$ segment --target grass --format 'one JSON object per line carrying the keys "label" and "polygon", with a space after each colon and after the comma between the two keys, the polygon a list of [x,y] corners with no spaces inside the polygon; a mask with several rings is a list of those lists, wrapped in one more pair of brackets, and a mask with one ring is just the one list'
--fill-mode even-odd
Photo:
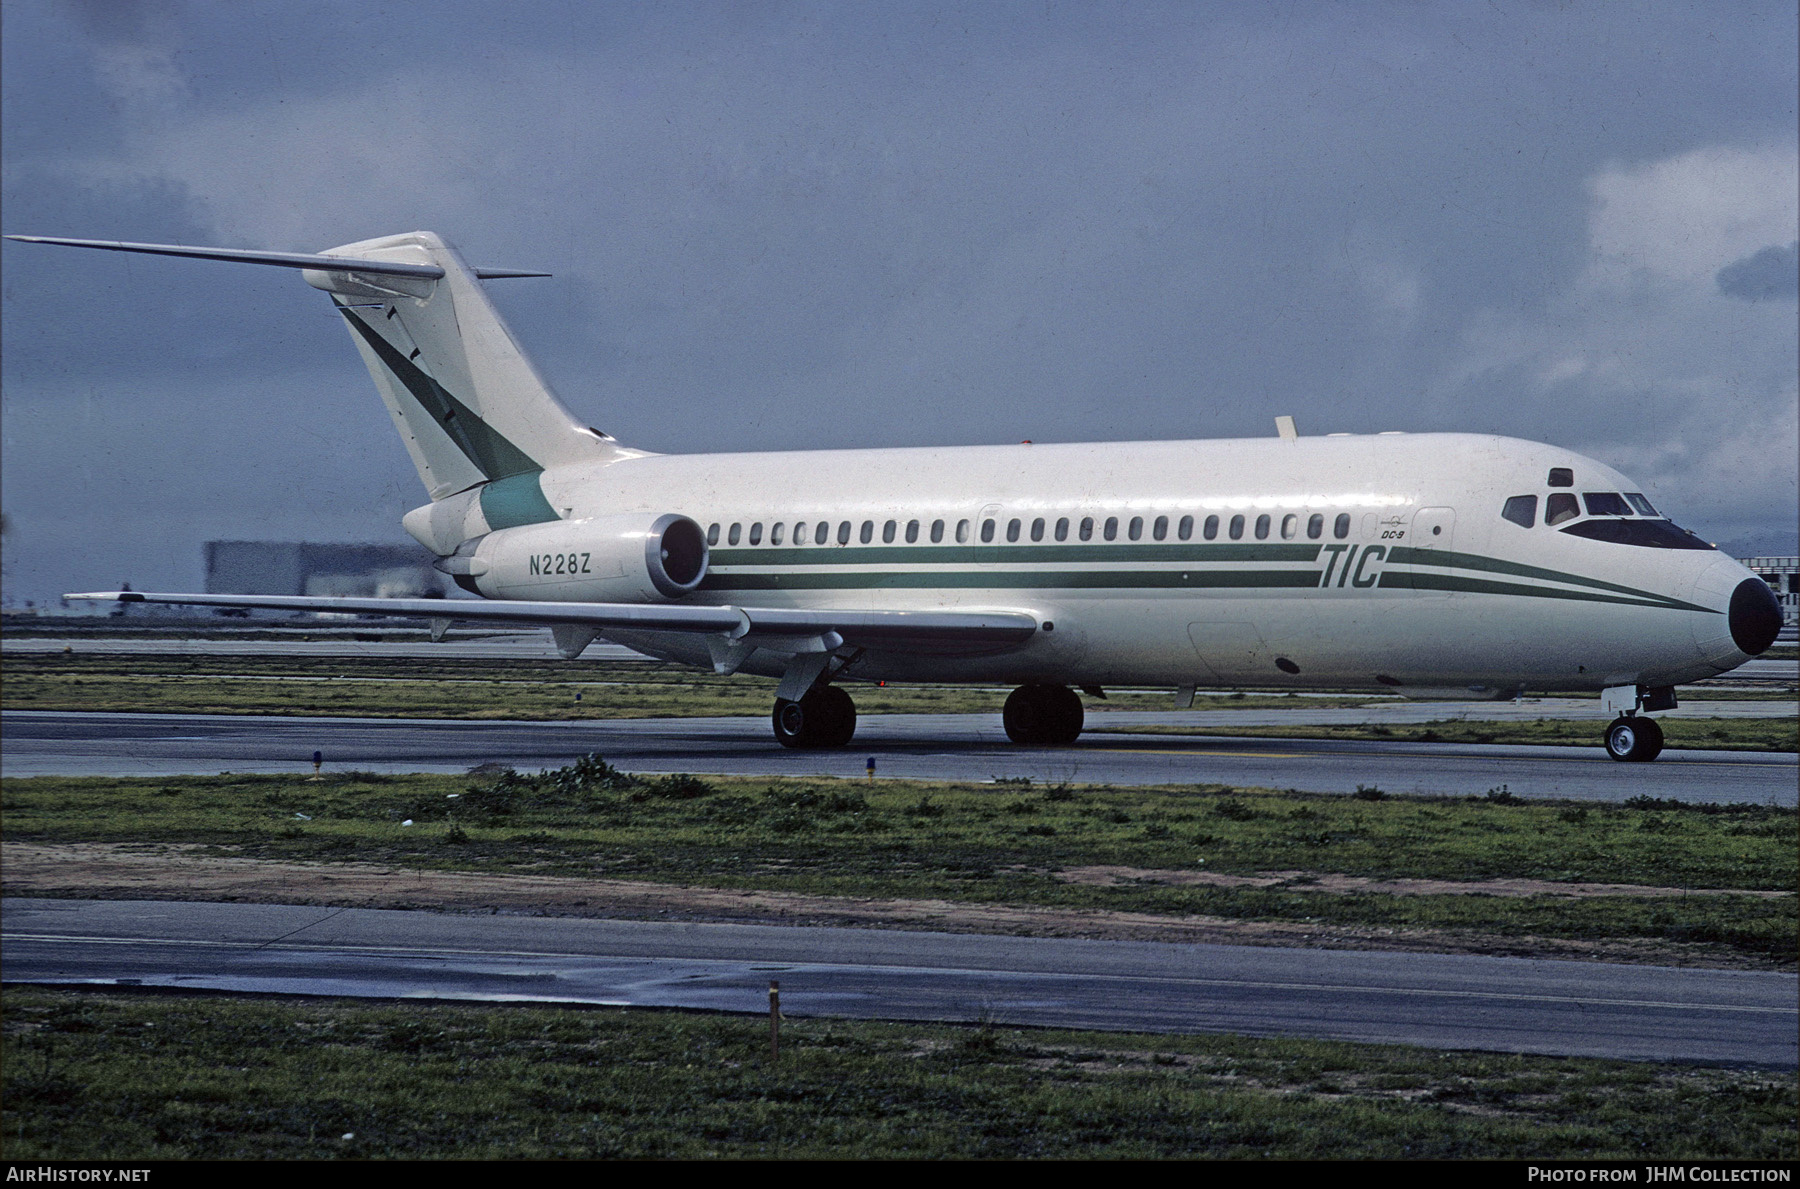
{"label": "grass", "polygon": [[1796,1097],[1791,1073],[1425,1050],[1394,1046],[1208,1036],[1159,1036],[905,1023],[787,1020],[780,1062],[770,1061],[762,1017],[626,1010],[213,998],[11,988],[4,990],[4,1104],[0,1128],[9,1160],[426,1158],[1229,1158],[1794,1159]]}
{"label": "grass", "polygon": [[[1371,788],[1347,797],[1207,786],[1139,789],[933,784],[910,782],[625,776],[593,758],[549,774],[488,777],[342,775],[316,784],[298,777],[250,776],[129,779],[45,777],[5,781],[0,819],[7,841],[205,844],[253,858],[381,863],[432,869],[640,879],[707,887],[779,890],[821,895],[958,901],[1452,932],[1501,938],[1634,939],[1685,943],[1781,964],[1795,961],[1796,897],[1607,895],[1583,899],[1453,894],[1322,893],[1308,888],[1321,875],[1448,880],[1518,879],[1791,892],[1800,878],[1794,809],[1686,804],[1641,798],[1618,806],[1520,802],[1502,788],[1480,799],[1391,796]],[[1295,873],[1271,887],[1173,883],[1155,872]],[[1102,864],[1147,872],[1109,885],[1073,881],[1070,872]]]}
{"label": "grass", "polygon": [[[500,662],[464,659],[251,657],[77,653],[8,654],[0,694],[6,708],[72,711],[306,715],[535,720],[768,715],[778,680],[741,674],[724,676],[652,662]],[[860,713],[999,713],[1008,690],[982,687],[910,684],[903,686],[852,686]],[[1295,698],[1267,695],[1224,695],[1196,700],[1196,707],[1253,709],[1295,706]],[[1160,690],[1110,692],[1104,706],[1120,709],[1169,709],[1172,695]],[[1368,698],[1307,696],[1299,701],[1306,706],[1360,705]]]}
{"label": "grass", "polygon": [[[508,662],[455,658],[309,658],[53,653],[8,655],[0,698],[7,709],[78,711],[434,718],[476,720],[565,720],[658,717],[765,716],[773,702],[776,680],[745,675],[722,676],[650,662]],[[1099,713],[1089,717],[1090,729],[1125,733],[1595,746],[1600,725],[1592,720],[1540,719],[1528,722],[1443,721],[1417,725],[1187,727],[1155,725],[1112,727]],[[1723,750],[1800,751],[1800,717],[1774,719],[1662,719],[1669,746]],[[852,686],[860,713],[999,713],[1007,690],[949,685]],[[1371,698],[1329,694],[1293,696],[1267,693],[1239,693],[1197,697],[1193,709],[1214,710],[1369,706]],[[1088,701],[1095,710],[1168,710],[1172,703],[1167,691],[1115,690],[1104,702]]]}

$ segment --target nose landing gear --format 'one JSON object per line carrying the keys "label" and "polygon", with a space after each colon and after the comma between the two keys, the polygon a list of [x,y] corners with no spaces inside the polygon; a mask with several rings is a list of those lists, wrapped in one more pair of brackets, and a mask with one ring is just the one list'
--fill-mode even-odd
{"label": "nose landing gear", "polygon": [[1607,727],[1604,736],[1604,747],[1612,760],[1624,762],[1650,762],[1663,750],[1664,738],[1660,725],[1641,712],[1677,709],[1675,688],[1669,686],[1649,687],[1638,685],[1621,685],[1606,688],[1602,694],[1602,707],[1619,715]]}
{"label": "nose landing gear", "polygon": [[1613,760],[1625,762],[1648,762],[1654,760],[1663,749],[1664,737],[1659,724],[1653,719],[1638,715],[1618,717],[1607,727],[1604,738],[1606,751]]}

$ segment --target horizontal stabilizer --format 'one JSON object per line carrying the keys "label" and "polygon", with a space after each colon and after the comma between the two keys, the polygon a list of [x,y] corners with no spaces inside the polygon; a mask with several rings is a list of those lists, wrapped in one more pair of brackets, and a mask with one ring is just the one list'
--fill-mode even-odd
{"label": "horizontal stabilizer", "polygon": [[809,638],[835,633],[848,645],[906,651],[909,645],[937,648],[993,648],[1025,643],[1039,630],[1036,617],[1026,612],[981,612],[767,608],[665,604],[655,605],[506,600],[422,599],[152,593],[127,591],[68,594],[67,599],[243,608],[338,614],[382,615],[542,626],[573,625],[644,632],[723,633],[735,639],[755,636],[778,648],[777,638]]}
{"label": "horizontal stabilizer", "polygon": [[[25,242],[194,258],[339,272],[347,271],[440,280],[446,271],[440,266],[347,257],[327,254],[301,254],[219,248],[15,235],[7,235],[7,239]],[[474,268],[475,275],[481,279],[501,279],[550,276],[550,273],[513,269]]]}

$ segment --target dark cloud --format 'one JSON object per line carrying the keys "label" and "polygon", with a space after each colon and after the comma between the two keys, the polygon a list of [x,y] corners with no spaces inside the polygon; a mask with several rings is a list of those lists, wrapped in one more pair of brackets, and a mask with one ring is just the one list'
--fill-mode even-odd
{"label": "dark cloud", "polygon": [[1724,295],[1752,301],[1800,298],[1800,240],[1783,247],[1771,246],[1720,269],[1716,277],[1719,290]]}

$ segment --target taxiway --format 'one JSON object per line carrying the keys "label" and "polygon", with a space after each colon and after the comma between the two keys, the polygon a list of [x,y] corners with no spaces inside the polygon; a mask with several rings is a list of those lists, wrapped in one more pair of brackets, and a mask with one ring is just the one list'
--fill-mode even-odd
{"label": "taxiway", "polygon": [[1283,1035],[1509,1052],[1790,1067],[1799,1063],[1793,1021],[1800,1002],[1794,975],[1467,956],[1004,937],[844,929],[510,917],[271,905],[9,899],[0,907],[4,930],[0,975],[10,982],[187,988],[242,992],[608,1004],[753,1012],[763,1009],[770,980],[779,981],[784,1015],[950,1020],[1115,1030]]}
{"label": "taxiway", "polygon": [[761,718],[632,719],[524,722],[7,711],[0,719],[0,774],[138,776],[232,773],[310,773],[312,753],[320,751],[330,771],[461,772],[487,762],[529,770],[562,766],[591,753],[633,772],[792,776],[864,776],[871,756],[880,776],[962,782],[1026,778],[1034,782],[1127,785],[1212,783],[1344,794],[1370,784],[1388,792],[1475,796],[1502,789],[1514,796],[1599,801],[1647,796],[1707,803],[1796,804],[1799,768],[1795,754],[1668,750],[1652,764],[1616,764],[1595,748],[1126,735],[1094,730],[1069,747],[1020,747],[1006,741],[997,715],[873,715],[862,718],[853,747],[842,751],[789,751],[776,746]]}

